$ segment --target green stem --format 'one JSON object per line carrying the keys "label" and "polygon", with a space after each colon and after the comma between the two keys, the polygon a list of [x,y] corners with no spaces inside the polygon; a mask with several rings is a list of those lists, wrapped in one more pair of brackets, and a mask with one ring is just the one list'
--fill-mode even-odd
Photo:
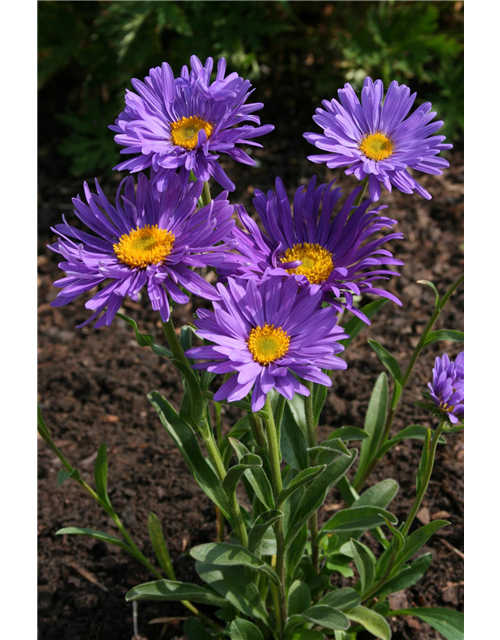
{"label": "green stem", "polygon": [[177,359],[188,367],[191,366],[187,358],[184,353],[182,346],[175,330],[171,315],[170,316],[168,322],[162,322],[162,326],[169,345],[175,359]]}
{"label": "green stem", "polygon": [[[281,517],[274,525],[274,529],[277,542],[276,564],[275,569],[280,581],[278,588],[278,613],[277,618],[280,635],[284,635],[285,626],[287,618],[287,613],[285,587],[285,554],[283,524]],[[271,470],[273,492],[276,503],[277,498],[282,489],[282,483],[280,463],[280,453],[276,427],[269,395],[268,393],[264,409],[269,417],[265,419],[269,446],[269,455]]]}
{"label": "green stem", "polygon": [[368,185],[369,177],[368,179],[368,175],[361,183],[362,188],[355,200],[353,206],[358,207],[361,202],[363,198],[365,192]]}
{"label": "green stem", "polygon": [[[308,448],[316,447],[318,443],[317,436],[317,426],[314,419],[314,401],[313,394],[314,386],[312,382],[308,381],[304,381],[310,395],[305,397],[305,411],[307,428],[308,444]],[[316,540],[318,532],[318,516],[316,511],[309,520],[309,526],[311,537],[311,561],[316,572],[318,575],[320,570],[319,561],[319,546]],[[310,466],[314,466],[316,456],[315,453],[309,452],[309,460]]]}
{"label": "green stem", "polygon": [[248,411],[248,416],[254,437],[259,448],[268,453],[268,443],[266,434],[263,428],[261,418],[258,416]]}
{"label": "green stem", "polygon": [[377,465],[381,457],[378,453],[386,442],[389,436],[397,409],[403,393],[414,367],[423,348],[426,340],[433,327],[451,296],[464,280],[464,274],[460,274],[462,275],[452,284],[438,303],[422,334],[406,368],[402,378],[401,387],[401,394],[397,404],[393,407],[395,390],[393,390],[391,401],[391,407],[388,414],[377,452],[364,474],[360,477],[354,487],[359,492],[370,475]]}
{"label": "green stem", "polygon": [[[212,429],[207,427],[202,433],[203,442],[214,465],[217,474],[220,480],[223,481],[227,473],[218,447],[215,441]],[[228,496],[230,507],[234,522],[234,529],[237,536],[243,546],[247,548],[248,542],[248,536],[241,512],[240,506],[234,492],[231,497]]]}
{"label": "green stem", "polygon": [[205,206],[209,204],[212,200],[210,191],[209,182],[207,181],[203,183],[203,188],[201,196],[201,202],[202,206]]}
{"label": "green stem", "polygon": [[446,424],[446,420],[441,420],[436,430],[434,431],[430,445],[429,458],[428,456],[427,466],[414,503],[407,520],[405,523],[401,532],[404,537],[406,537],[418,512],[428,487],[429,482],[432,474],[437,446],[439,438]]}
{"label": "green stem", "polygon": [[[221,415],[222,405],[216,401],[214,404],[215,408],[216,420],[216,439],[219,450],[221,445],[222,439],[222,426]],[[224,526],[225,522],[224,515],[220,509],[216,504],[215,508],[217,524],[217,542],[224,542]]]}

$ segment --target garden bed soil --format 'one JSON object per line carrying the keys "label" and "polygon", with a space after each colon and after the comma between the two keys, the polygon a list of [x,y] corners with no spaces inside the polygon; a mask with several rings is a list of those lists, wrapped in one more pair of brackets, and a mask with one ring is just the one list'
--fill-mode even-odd
{"label": "garden bed soil", "polygon": [[[70,197],[81,191],[80,180],[53,181],[54,167],[49,174],[42,165],[40,173],[39,320],[39,398],[46,423],[59,447],[89,483],[93,483],[93,466],[99,445],[106,441],[109,455],[109,494],[115,508],[147,558],[154,557],[148,537],[147,520],[150,510],[158,515],[169,546],[178,580],[199,582],[187,551],[194,545],[215,540],[216,532],[213,506],[194,481],[176,447],[160,423],[145,394],[156,388],[178,407],[182,386],[173,366],[137,345],[130,327],[117,318],[110,329],[73,328],[88,316],[81,299],[65,308],[49,307],[57,292],[51,283],[60,276],[57,257],[45,248],[54,237],[48,229],[64,213],[72,212]],[[326,436],[332,428],[348,425],[362,426],[371,390],[383,367],[365,340],[368,336],[384,344],[404,366],[433,308],[434,296],[430,288],[417,284],[416,280],[432,280],[443,293],[463,269],[462,232],[463,210],[463,159],[457,152],[450,157],[452,167],[442,177],[424,176],[421,183],[434,195],[432,201],[396,193],[382,196],[406,240],[392,243],[391,250],[406,262],[399,278],[394,278],[388,287],[402,299],[402,309],[389,302],[345,354],[349,369],[335,374],[321,422],[321,436]],[[112,522],[75,482],[69,481],[57,489],[56,476],[61,464],[41,438],[39,442],[39,639],[44,640],[130,640],[133,636],[132,605],[124,601],[125,592],[135,585],[151,579],[144,567],[117,549],[89,538],[54,535],[61,527],[80,526],[114,533]],[[425,577],[414,587],[391,597],[391,607],[434,606],[463,609],[463,435],[450,435],[446,446],[439,447],[434,473],[420,515],[421,522],[441,517],[453,523],[433,537],[427,546],[435,558]],[[231,201],[244,203],[250,212],[253,187],[273,188],[274,171],[283,176],[290,194],[299,176],[310,176],[314,168],[305,158],[310,149],[302,142],[293,150],[279,141],[258,152],[260,169],[232,164],[229,169],[238,187]],[[412,505],[421,443],[406,440],[391,450],[367,484],[391,477],[399,482],[401,489],[390,508],[402,521]],[[455,357],[462,345],[439,343],[426,348],[415,368],[394,423],[394,432],[410,424],[431,425],[425,412],[414,406],[431,375],[434,358],[444,351]],[[148,640],[182,638],[182,620],[187,612],[179,603],[140,603],[138,609],[139,634]],[[414,617],[391,621],[395,640],[433,640],[440,635]],[[140,305],[127,300],[124,311],[136,320],[143,331],[153,333],[161,343],[163,331],[145,299]],[[462,290],[456,292],[438,321],[437,328],[462,329]],[[173,312],[177,328],[191,319],[197,300]],[[342,501],[333,489],[319,515],[326,520]],[[107,194],[113,194],[118,176],[104,183]],[[315,167],[323,180],[334,177],[327,169]],[[344,190],[355,184],[338,172]],[[169,618],[169,622],[150,624],[155,618]],[[231,423],[227,414],[223,416],[225,429]]]}

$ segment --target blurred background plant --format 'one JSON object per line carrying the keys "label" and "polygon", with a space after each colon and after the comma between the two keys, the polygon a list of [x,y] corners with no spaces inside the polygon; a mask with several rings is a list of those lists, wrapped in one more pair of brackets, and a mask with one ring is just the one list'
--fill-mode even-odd
{"label": "blurred background plant", "polygon": [[132,1],[64,2],[48,1],[39,3],[39,142],[43,157],[58,158],[67,165],[75,176],[105,174],[119,161],[119,150],[108,127],[123,108],[123,97],[132,77],[143,78],[152,67],[168,60],[177,75],[193,53],[203,60],[208,56],[228,58],[228,67],[258,83],[255,99],[267,101],[262,120],[277,125],[277,134],[292,126],[298,137],[306,130],[316,130],[311,117],[322,99],[335,97],[338,88],[348,81],[360,88],[365,75],[383,79],[386,85],[393,79],[408,84],[435,107],[446,121],[444,133],[457,148],[463,145],[463,2],[392,1],[338,2],[272,1],[264,2]]}

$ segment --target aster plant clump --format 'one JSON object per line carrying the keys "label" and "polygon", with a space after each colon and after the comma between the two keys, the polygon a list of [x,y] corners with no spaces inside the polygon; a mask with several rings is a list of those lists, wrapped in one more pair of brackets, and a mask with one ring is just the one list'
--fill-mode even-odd
{"label": "aster plant clump", "polygon": [[[78,526],[62,528],[58,534],[89,536],[121,548],[148,569],[153,581],[133,587],[126,595],[127,601],[155,600],[180,602],[190,613],[183,630],[189,640],[221,639],[244,640],[354,640],[368,637],[391,640],[391,621],[398,616],[418,616],[449,640],[464,638],[461,613],[442,608],[391,609],[387,596],[415,584],[426,573],[433,556],[420,551],[432,534],[451,523],[440,519],[419,527],[414,522],[431,478],[437,446],[464,426],[464,358],[438,357],[421,407],[428,411],[430,426],[410,425],[394,433],[393,421],[417,359],[429,345],[441,340],[464,341],[461,331],[433,328],[448,300],[464,279],[459,277],[442,296],[431,282],[420,281],[435,291],[435,308],[404,368],[378,341],[368,340],[386,370],[376,379],[363,426],[342,426],[339,416],[324,439],[317,432],[329,389],[335,391],[349,360],[347,352],[355,338],[388,303],[402,304],[389,288],[404,266],[395,249],[397,214],[378,204],[380,185],[430,197],[408,173],[408,168],[438,174],[448,163],[436,155],[446,147],[427,103],[408,116],[416,95],[393,81],[385,97],[381,81],[366,79],[360,102],[349,85],[314,118],[326,133],[304,135],[326,154],[310,158],[331,168],[346,166],[363,183],[344,193],[336,182],[321,183],[314,176],[290,198],[279,176],[272,192],[256,191],[252,213],[228,198],[235,186],[220,165],[221,153],[239,162],[254,163],[241,146],[273,130],[252,114],[264,105],[248,102],[251,84],[234,73],[226,74],[226,61],[202,63],[194,55],[177,79],[166,62],[126,94],[126,107],[111,127],[130,158],[116,168],[132,172],[120,184],[113,205],[98,184],[73,200],[78,226],[65,219],[53,229],[56,239],[51,249],[62,257],[57,306],[75,303],[83,295],[89,315],[84,324],[111,329],[122,320],[133,328],[137,342],[177,368],[185,394],[177,407],[155,390],[147,395],[169,437],[178,448],[194,478],[213,505],[218,537],[190,550],[199,581],[188,583],[177,581],[159,517],[151,512],[147,524],[155,559],[145,557],[124,525],[109,499],[106,444],[100,445],[95,464],[94,489],[62,454],[39,412],[38,431],[62,462],[57,482],[75,481],[107,512],[119,535]],[[404,439],[422,440],[422,458],[415,471],[416,493],[409,513],[388,510],[400,487],[389,477],[365,489],[366,481],[387,452]],[[165,340],[144,331],[121,308],[126,296],[157,310]],[[179,328],[174,325],[170,308],[198,300],[193,324]],[[325,523],[317,515],[332,489],[338,489],[343,503]],[[225,425],[229,406],[238,411],[238,421]],[[212,199],[209,185],[211,180],[225,189]]]}

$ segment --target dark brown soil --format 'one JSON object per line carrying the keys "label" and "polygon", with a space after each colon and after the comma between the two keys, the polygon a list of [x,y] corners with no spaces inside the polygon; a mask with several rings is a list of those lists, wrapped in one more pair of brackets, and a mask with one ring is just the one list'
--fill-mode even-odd
{"label": "dark brown soil", "polygon": [[[110,498],[138,545],[150,559],[153,555],[147,532],[147,514],[154,510],[163,526],[179,580],[197,581],[191,559],[185,554],[191,546],[215,539],[214,507],[194,482],[177,450],[145,396],[156,388],[178,405],[181,387],[173,367],[137,345],[129,326],[117,319],[110,329],[73,328],[87,317],[82,300],[60,310],[49,307],[57,292],[50,284],[58,277],[57,257],[44,247],[52,238],[48,227],[63,213],[71,213],[70,197],[81,191],[80,180],[55,181],[53,167],[42,167],[40,175],[39,326],[39,397],[45,420],[60,448],[91,484],[96,451],[103,441],[108,445]],[[366,341],[368,336],[388,347],[404,366],[433,308],[432,290],[415,282],[421,279],[431,280],[443,292],[463,269],[462,234],[463,206],[463,159],[457,152],[449,158],[453,166],[443,177],[423,177],[422,183],[434,196],[431,202],[398,193],[383,196],[393,217],[398,219],[406,240],[393,244],[392,250],[405,261],[401,276],[389,285],[403,299],[403,309],[389,303],[346,353],[349,370],[336,374],[322,421],[324,435],[333,427],[362,424],[371,389],[382,367]],[[42,640],[129,640],[133,637],[132,606],[123,600],[127,589],[151,578],[141,564],[117,550],[91,539],[54,536],[58,528],[75,525],[113,532],[112,522],[72,480],[57,489],[55,476],[61,465],[41,439],[39,443],[39,627]],[[411,606],[442,606],[460,610],[463,605],[463,559],[454,549],[463,550],[463,435],[452,435],[439,451],[422,518],[448,518],[453,524],[428,542],[435,561],[419,585],[392,598],[393,609]],[[243,202],[249,210],[253,187],[271,189],[275,174],[282,175],[291,193],[301,175],[304,182],[316,168],[304,159],[310,151],[304,142],[280,142],[279,127],[273,143],[257,154],[263,166],[253,169],[232,164],[229,169],[238,187],[232,202]],[[413,500],[421,444],[407,441],[394,448],[370,479],[370,484],[386,477],[396,478],[401,488],[390,509],[404,520]],[[425,413],[413,405],[430,377],[434,357],[445,351],[454,357],[462,345],[441,342],[426,349],[417,364],[393,426],[395,431],[411,424],[430,424]],[[186,616],[181,604],[139,604],[139,632],[148,640],[182,638],[182,623],[149,624],[153,618]],[[432,640],[441,636],[415,618],[393,621],[394,640]],[[147,305],[128,303],[125,310],[145,330],[163,340],[157,318]],[[437,328],[463,328],[462,291],[457,292],[438,321]],[[327,518],[341,497],[335,491],[329,496],[321,517]],[[189,319],[193,306],[175,309],[177,327]],[[338,172],[341,185],[347,190],[355,184]],[[321,179],[334,177],[322,167],[317,170]],[[104,186],[112,194],[117,177]]]}

